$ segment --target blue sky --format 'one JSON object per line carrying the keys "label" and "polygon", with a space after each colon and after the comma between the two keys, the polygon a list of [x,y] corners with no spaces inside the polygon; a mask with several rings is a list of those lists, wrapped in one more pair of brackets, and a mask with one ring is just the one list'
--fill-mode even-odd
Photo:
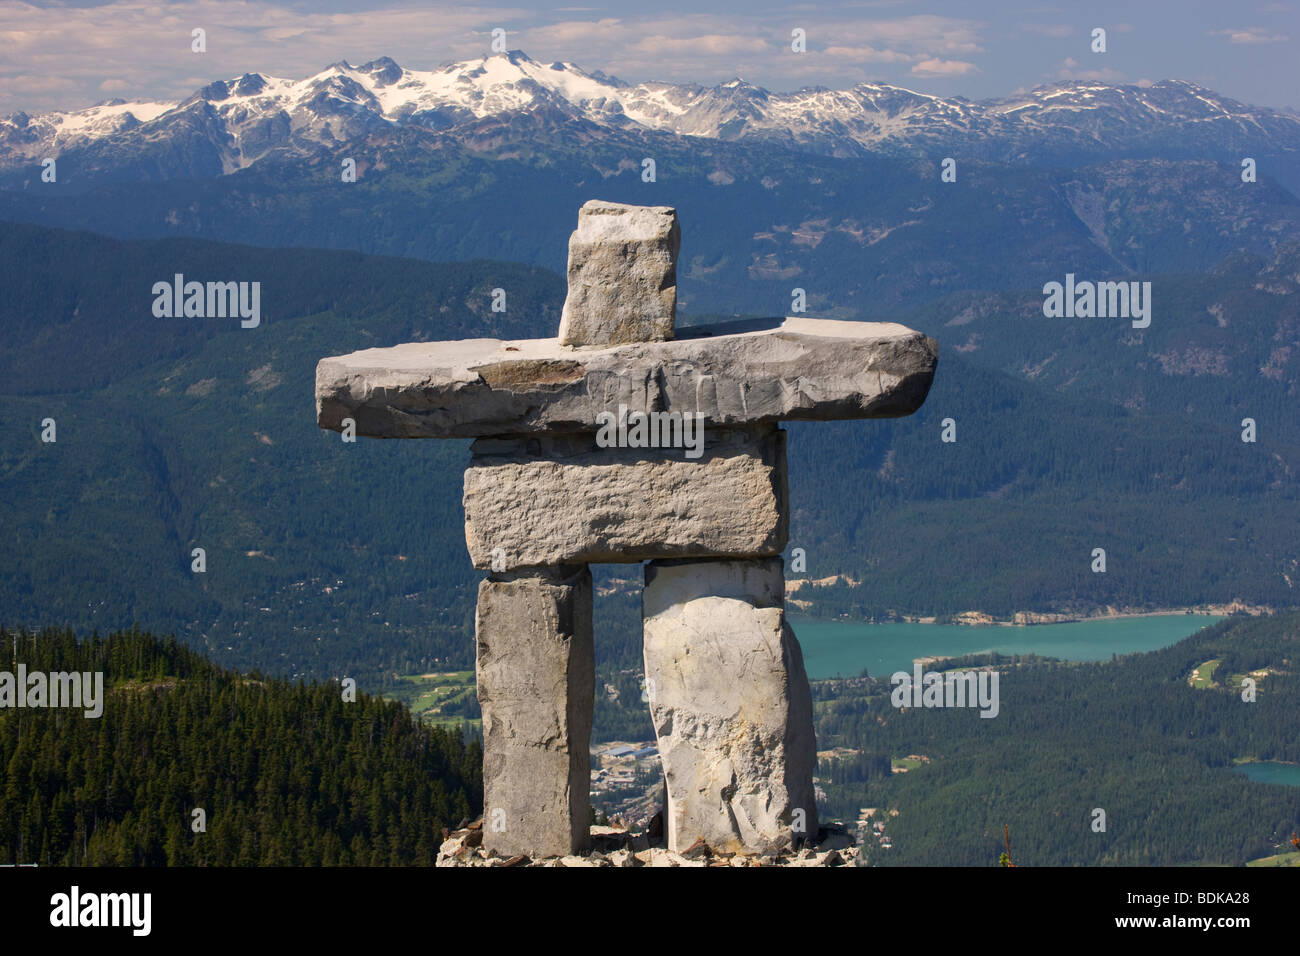
{"label": "blue sky", "polygon": [[[488,53],[492,28],[506,29],[509,46],[542,61],[565,60],[631,81],[656,79],[709,84],[739,77],[776,90],[882,81],[937,95],[988,98],[1068,78],[1137,83],[1172,78],[1191,80],[1251,104],[1300,109],[1296,46],[1300,36],[1300,3],[1149,0],[1076,4],[854,0],[819,4],[658,0],[532,4],[317,0],[312,3],[248,0],[117,0],[55,4],[0,0],[0,113],[76,108],[109,98],[178,100],[212,80],[254,71],[292,78],[307,76],[342,58],[355,64],[387,54],[408,68],[423,69]],[[207,30],[207,53],[190,52],[190,33],[195,26]],[[789,49],[792,28],[806,30],[808,51],[797,55]],[[1107,29],[1107,53],[1090,52],[1092,28]]]}

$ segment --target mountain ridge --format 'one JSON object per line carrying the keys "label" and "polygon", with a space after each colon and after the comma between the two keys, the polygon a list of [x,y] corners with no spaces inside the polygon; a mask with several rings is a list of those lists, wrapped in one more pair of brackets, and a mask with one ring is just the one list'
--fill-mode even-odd
{"label": "mountain ridge", "polygon": [[198,169],[203,176],[234,173],[287,146],[302,152],[397,128],[415,128],[433,136],[472,133],[476,125],[512,116],[553,116],[603,131],[697,137],[712,140],[758,140],[829,155],[858,155],[868,152],[916,154],[943,146],[965,156],[1004,161],[1046,159],[1071,166],[1069,159],[1112,153],[1185,156],[1238,153],[1245,148],[1294,157],[1300,154],[1300,117],[1271,108],[1253,107],[1181,79],[1129,85],[1070,80],[987,100],[935,96],[885,84],[861,83],[843,90],[814,86],[779,93],[736,79],[711,86],[650,81],[633,84],[567,62],[541,63],[519,50],[446,64],[428,71],[406,70],[386,55],[354,67],[345,59],[299,81],[256,72],[210,83],[179,102],[111,99],[87,108],[30,115],[21,111],[0,119],[0,170],[27,166],[63,152],[110,145],[140,149],[159,140],[183,142],[186,134],[200,133],[210,153]]}

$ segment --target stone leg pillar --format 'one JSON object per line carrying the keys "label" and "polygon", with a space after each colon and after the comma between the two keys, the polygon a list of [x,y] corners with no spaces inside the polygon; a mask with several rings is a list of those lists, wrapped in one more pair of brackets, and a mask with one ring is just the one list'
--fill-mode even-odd
{"label": "stone leg pillar", "polygon": [[701,837],[718,852],[760,852],[783,838],[815,837],[818,825],[812,778],[816,762],[811,697],[799,645],[784,618],[783,561],[780,557],[763,559],[652,562],[647,566],[643,602],[644,653],[648,695],[667,784],[665,827],[669,848],[680,853]]}
{"label": "stone leg pillar", "polygon": [[594,657],[592,627],[592,579],[586,564],[554,567],[534,567],[492,575],[480,584],[476,618],[476,672],[484,735],[484,847],[501,855],[557,856],[580,852],[589,846],[589,750],[594,698]]}

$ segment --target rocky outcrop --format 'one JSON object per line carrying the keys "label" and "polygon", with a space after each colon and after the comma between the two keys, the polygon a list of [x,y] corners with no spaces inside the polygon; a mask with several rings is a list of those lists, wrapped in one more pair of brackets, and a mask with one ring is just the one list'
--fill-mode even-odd
{"label": "rocky outcrop", "polygon": [[667,786],[666,828],[669,849],[680,852],[701,839],[715,851],[733,853],[770,846],[786,836],[817,833],[817,815],[812,778],[816,760],[810,693],[799,646],[784,617],[782,560],[776,558],[746,561],[654,562],[648,565],[642,603],[646,684]]}
{"label": "rocky outcrop", "polygon": [[666,848],[661,840],[613,826],[595,826],[591,827],[592,847],[589,853],[553,856],[517,854],[512,856],[499,855],[483,846],[481,820],[452,831],[445,831],[435,864],[439,867],[503,867],[626,868],[649,867],[852,867],[866,865],[862,849],[844,827],[836,825],[823,829],[815,840],[801,841],[799,847],[783,840],[756,853],[732,854],[716,852],[701,842],[679,853]]}
{"label": "rocky outcrop", "polygon": [[644,207],[592,200],[581,206],[577,230],[571,235],[568,252],[567,295],[562,312],[558,340],[565,346],[604,346],[635,342],[655,342],[673,339],[676,307],[676,270],[681,234],[675,210],[669,207]]}
{"label": "rocky outcrop", "polygon": [[715,430],[702,435],[702,457],[691,460],[675,449],[598,448],[589,440],[479,439],[463,481],[467,547],[476,567],[506,569],[520,566],[600,562],[623,563],[658,558],[701,556],[767,556],[780,554],[787,541],[787,485],[784,431],[772,426],[754,430]]}

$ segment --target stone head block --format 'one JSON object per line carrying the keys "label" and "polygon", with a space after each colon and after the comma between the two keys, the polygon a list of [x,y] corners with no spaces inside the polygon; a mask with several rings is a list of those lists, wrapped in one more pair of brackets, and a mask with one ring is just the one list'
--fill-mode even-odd
{"label": "stone head block", "polygon": [[681,237],[676,211],[668,206],[647,207],[593,200],[581,206],[577,230],[571,235],[568,252],[568,290],[559,328],[559,343],[571,346],[604,346],[634,342],[659,342],[673,339],[676,302],[676,266]]}

